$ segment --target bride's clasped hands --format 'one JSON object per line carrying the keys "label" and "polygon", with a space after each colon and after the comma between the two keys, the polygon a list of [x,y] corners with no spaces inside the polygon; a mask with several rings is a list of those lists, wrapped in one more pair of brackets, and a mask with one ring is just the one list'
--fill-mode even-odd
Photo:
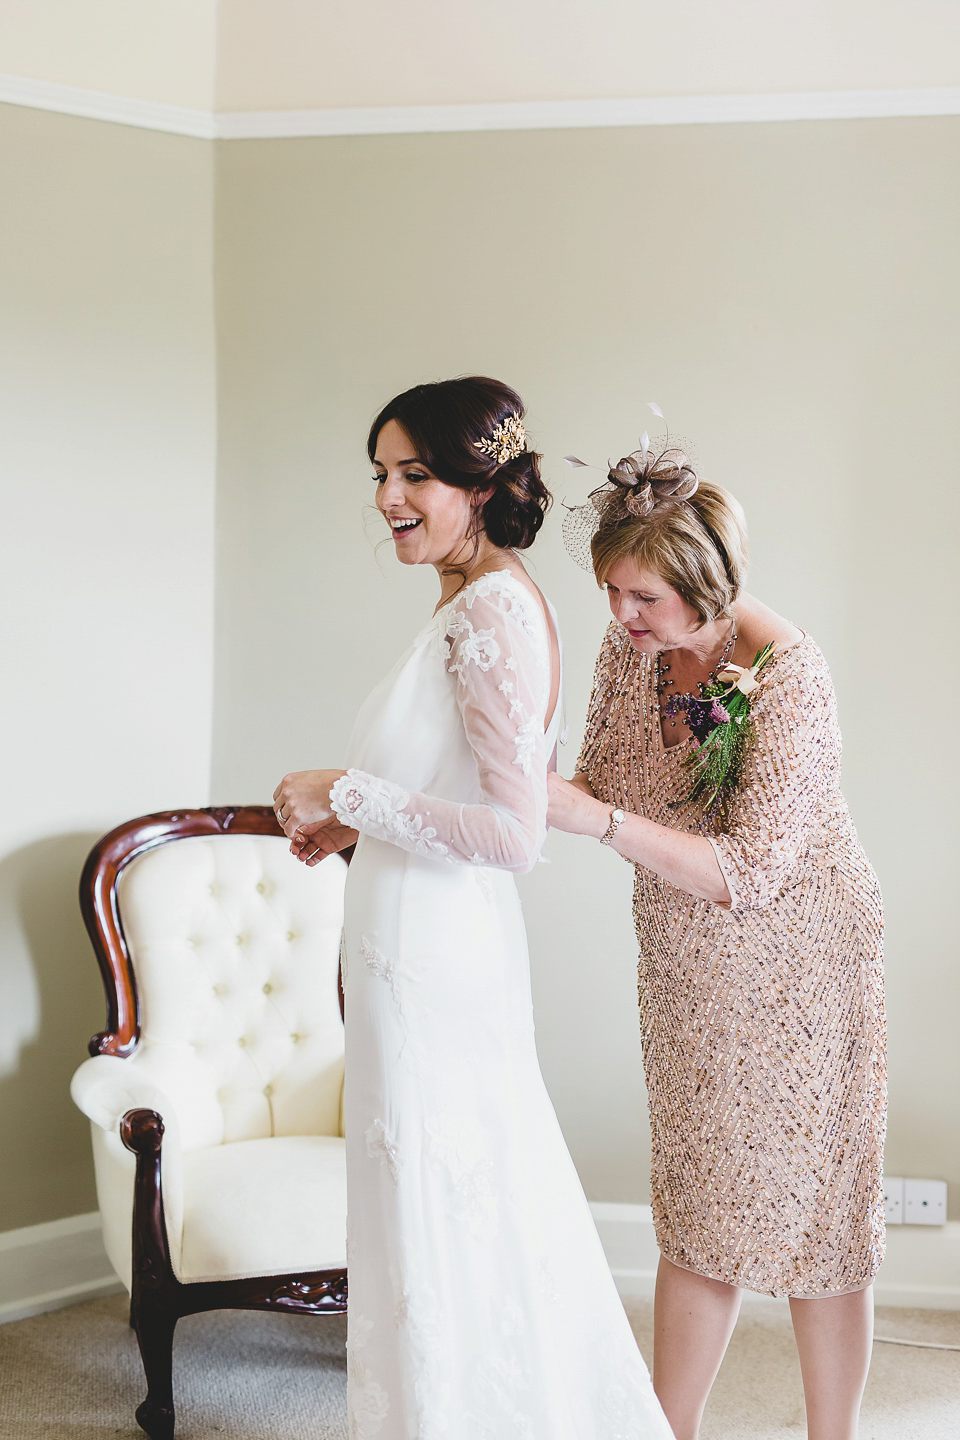
{"label": "bride's clasped hands", "polygon": [[291,853],[308,866],[313,866],[328,855],[339,852],[357,843],[358,832],[342,824],[331,809],[330,796],[333,785],[347,772],[327,769],[292,772],[283,778],[273,794],[273,806],[277,819],[290,842]]}

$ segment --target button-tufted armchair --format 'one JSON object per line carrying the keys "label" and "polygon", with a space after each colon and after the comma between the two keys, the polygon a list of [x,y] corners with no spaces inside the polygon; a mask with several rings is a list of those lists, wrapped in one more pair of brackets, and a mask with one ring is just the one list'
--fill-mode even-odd
{"label": "button-tufted armchair", "polygon": [[173,1437],[172,1343],[179,1317],[215,1308],[252,1308],[319,1313],[346,1310],[344,1149],[342,1135],[343,1030],[338,964],[346,861],[336,855],[309,869],[291,857],[271,809],[252,807],[164,813],[131,821],[105,836],[90,854],[81,879],[81,908],[102,971],[107,1001],[107,1030],[90,1041],[91,1056],[74,1075],[70,1093],[91,1122],[98,1195],[107,1254],[131,1294],[131,1323],[136,1330],[149,1389],[136,1420],[156,1440]]}

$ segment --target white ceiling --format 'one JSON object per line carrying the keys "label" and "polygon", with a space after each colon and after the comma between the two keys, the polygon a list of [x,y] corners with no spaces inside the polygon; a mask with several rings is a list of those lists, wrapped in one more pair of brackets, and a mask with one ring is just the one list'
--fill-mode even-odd
{"label": "white ceiling", "polygon": [[0,0],[0,72],[204,110],[286,110],[340,107],[928,87],[960,84],[960,0],[593,0],[219,0],[14,0]]}

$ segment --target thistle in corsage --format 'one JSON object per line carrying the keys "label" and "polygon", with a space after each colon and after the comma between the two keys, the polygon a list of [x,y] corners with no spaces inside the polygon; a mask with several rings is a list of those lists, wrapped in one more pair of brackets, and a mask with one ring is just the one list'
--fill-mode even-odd
{"label": "thistle in corsage", "polygon": [[777,648],[772,641],[758,652],[752,666],[747,668],[728,663],[720,668],[712,681],[704,687],[700,696],[682,695],[671,697],[664,702],[664,713],[673,718],[679,713],[683,715],[698,744],[685,763],[691,777],[691,787],[684,799],[674,804],[696,803],[706,818],[722,817],[731,797],[738,787],[747,753],[754,737],[750,715],[750,698],[759,685],[758,675]]}

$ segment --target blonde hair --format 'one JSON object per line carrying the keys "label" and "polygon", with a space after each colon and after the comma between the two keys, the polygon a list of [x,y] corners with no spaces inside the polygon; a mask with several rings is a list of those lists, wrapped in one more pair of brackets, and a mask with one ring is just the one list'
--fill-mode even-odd
{"label": "blonde hair", "polygon": [[628,558],[638,567],[654,572],[692,607],[703,624],[727,612],[742,591],[747,561],[747,532],[744,511],[734,496],[720,486],[701,480],[694,494],[683,501],[668,496],[654,504],[647,515],[625,515],[617,524],[597,530],[590,547],[597,583],[603,585],[613,565]]}

